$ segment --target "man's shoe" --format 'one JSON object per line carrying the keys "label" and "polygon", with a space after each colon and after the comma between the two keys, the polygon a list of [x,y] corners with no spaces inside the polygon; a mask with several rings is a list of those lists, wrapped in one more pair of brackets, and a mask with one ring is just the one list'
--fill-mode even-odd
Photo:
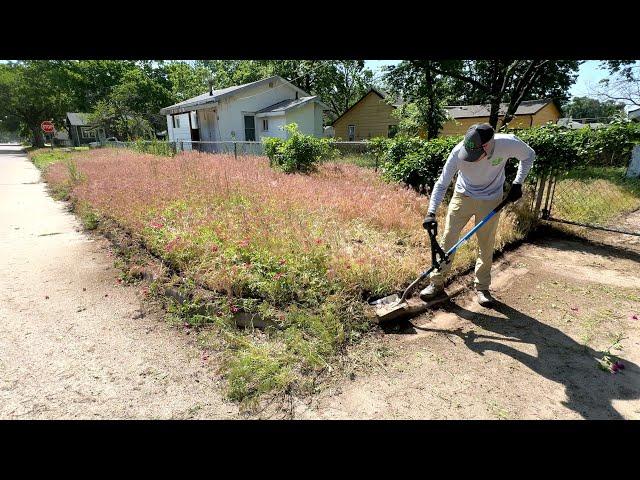
{"label": "man's shoe", "polygon": [[419,295],[420,299],[425,302],[429,302],[437,298],[442,297],[446,297],[447,295],[444,290],[444,286],[436,286],[431,284],[421,291]]}
{"label": "man's shoe", "polygon": [[494,300],[489,291],[487,290],[478,290],[476,293],[477,302],[482,306],[485,307],[490,307],[494,305]]}

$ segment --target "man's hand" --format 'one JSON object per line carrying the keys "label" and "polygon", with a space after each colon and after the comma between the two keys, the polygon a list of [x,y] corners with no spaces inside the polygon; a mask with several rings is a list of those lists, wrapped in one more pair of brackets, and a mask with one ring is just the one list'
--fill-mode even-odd
{"label": "man's hand", "polygon": [[511,203],[515,202],[521,198],[522,196],[522,186],[521,184],[517,184],[513,183],[509,191],[506,199],[507,203]]}
{"label": "man's hand", "polygon": [[423,228],[428,229],[432,227],[432,226],[437,227],[437,221],[434,213],[428,213],[423,222]]}

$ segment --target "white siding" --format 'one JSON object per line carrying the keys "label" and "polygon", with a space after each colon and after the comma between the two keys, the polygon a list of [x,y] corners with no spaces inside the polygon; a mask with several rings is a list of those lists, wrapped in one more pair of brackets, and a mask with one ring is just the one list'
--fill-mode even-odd
{"label": "white siding", "polygon": [[[263,137],[272,137],[285,138],[285,132],[282,127],[284,126],[285,122],[285,115],[280,115],[278,116],[272,116],[266,117],[256,118],[256,139],[260,140]],[[263,124],[262,120],[265,118],[268,119],[268,131],[263,131]]]}
{"label": "white siding", "polygon": [[[186,141],[191,141],[191,134],[189,120],[189,113],[184,114],[176,115],[179,119],[180,128],[173,128],[173,123],[171,117],[171,115],[167,115],[167,120],[169,141],[173,142]],[[185,144],[183,149],[190,149],[191,145],[189,144]]]}
{"label": "white siding", "polygon": [[308,135],[313,135],[318,137],[322,137],[322,124],[320,123],[319,127],[316,127],[315,109],[316,102],[312,102],[290,110],[286,112],[286,124],[295,123],[298,125],[300,132]]}
{"label": "white siding", "polygon": [[315,128],[314,133],[316,137],[324,137],[323,118],[323,111],[321,106],[316,102],[314,102],[314,113],[315,117],[314,122],[314,126]]}
{"label": "white siding", "polygon": [[198,122],[200,129],[200,137],[201,141],[217,141],[217,135],[216,131],[217,127],[217,119],[216,121],[217,112],[213,109],[205,109],[203,110],[198,110]]}
{"label": "white siding", "polygon": [[[218,110],[220,135],[222,140],[232,140],[245,141],[244,122],[244,114],[252,114],[259,110],[284,100],[290,99],[294,99],[296,90],[287,84],[283,84],[276,79],[274,82],[274,86],[270,88],[268,84],[256,87],[243,91],[232,97],[220,101]],[[256,139],[260,138],[258,132],[256,131]],[[256,125],[256,130],[261,127],[261,125]],[[260,119],[255,119],[257,124]]]}

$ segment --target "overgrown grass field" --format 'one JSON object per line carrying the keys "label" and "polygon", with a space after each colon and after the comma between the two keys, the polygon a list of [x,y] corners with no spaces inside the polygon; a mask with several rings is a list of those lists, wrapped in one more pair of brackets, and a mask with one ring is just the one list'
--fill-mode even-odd
{"label": "overgrown grass field", "polygon": [[[421,226],[428,204],[428,198],[398,184],[385,182],[374,170],[344,163],[324,163],[315,174],[286,174],[271,169],[266,158],[184,152],[170,158],[120,149],[99,149],[81,153],[45,169],[45,177],[55,191],[63,192],[92,219],[110,218],[141,240],[147,248],[186,278],[217,293],[217,312],[208,316],[185,307],[176,310],[187,323],[208,326],[208,341],[224,352],[224,369],[231,399],[250,402],[266,392],[311,391],[318,375],[331,370],[343,348],[359,339],[370,327],[366,299],[393,293],[407,286],[431,262],[429,240]],[[238,330],[230,317],[239,311],[258,312],[279,327],[260,332]],[[514,213],[508,213],[501,218],[496,249],[525,235]],[[457,254],[452,274],[469,267],[475,260],[475,238]],[[438,212],[444,226],[445,205]]]}
{"label": "overgrown grass field", "polygon": [[622,167],[587,167],[575,169],[558,179],[555,189],[551,215],[557,218],[583,223],[599,224],[608,225],[619,216],[640,209],[640,179],[625,177],[626,169]]}

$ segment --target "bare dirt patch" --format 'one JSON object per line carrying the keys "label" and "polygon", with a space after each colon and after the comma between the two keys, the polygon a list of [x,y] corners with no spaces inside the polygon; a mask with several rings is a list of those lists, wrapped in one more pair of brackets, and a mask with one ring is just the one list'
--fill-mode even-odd
{"label": "bare dirt patch", "polygon": [[[476,304],[468,293],[454,299],[449,305],[382,333],[351,352],[357,365],[346,380],[338,378],[324,391],[310,402],[298,402],[296,413],[297,418],[551,419],[640,419],[640,320],[636,320],[640,314],[640,252],[614,234],[613,246],[599,245],[572,238],[551,236],[506,253],[494,267],[493,294],[499,301],[495,309],[485,309]],[[613,351],[624,363],[625,369],[617,375],[600,370],[597,362],[617,335],[623,336],[621,351]],[[600,235],[599,240],[611,239]]]}

